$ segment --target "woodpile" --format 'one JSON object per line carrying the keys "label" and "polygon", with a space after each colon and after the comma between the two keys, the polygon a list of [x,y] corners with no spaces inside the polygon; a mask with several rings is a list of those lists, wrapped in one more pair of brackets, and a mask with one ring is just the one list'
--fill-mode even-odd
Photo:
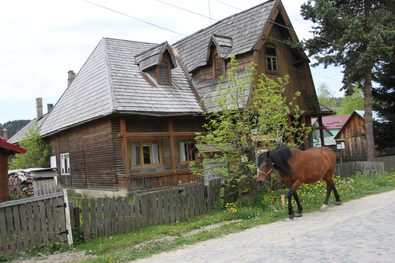
{"label": "woodpile", "polygon": [[32,197],[34,196],[33,185],[33,179],[28,172],[19,171],[18,172],[12,173],[9,174],[9,186],[10,200],[20,199],[23,198]]}

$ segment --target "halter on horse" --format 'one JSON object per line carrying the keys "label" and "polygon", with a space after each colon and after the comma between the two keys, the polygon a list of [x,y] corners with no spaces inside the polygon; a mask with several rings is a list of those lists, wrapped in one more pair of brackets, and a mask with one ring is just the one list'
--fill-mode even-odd
{"label": "halter on horse", "polygon": [[[303,208],[300,203],[296,190],[304,183],[313,183],[318,181],[322,178],[326,183],[327,194],[324,203],[320,209],[320,211],[324,211],[327,209],[331,191],[333,191],[336,199],[336,205],[341,205],[340,197],[335,187],[332,176],[336,163],[336,155],[330,148],[324,147],[311,148],[311,149],[304,151],[299,150],[295,148],[285,147],[281,147],[271,151],[262,153],[259,157],[258,162],[258,182],[264,182],[268,176],[272,173],[274,168],[278,171],[281,178],[290,190],[287,192],[288,204],[288,210],[289,218],[292,219],[295,217],[301,217]],[[294,213],[291,200],[293,195],[298,207],[297,213]]]}

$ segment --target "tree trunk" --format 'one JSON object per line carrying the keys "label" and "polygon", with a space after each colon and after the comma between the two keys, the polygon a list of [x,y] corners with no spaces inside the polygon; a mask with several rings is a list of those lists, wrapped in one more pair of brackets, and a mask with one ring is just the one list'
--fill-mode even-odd
{"label": "tree trunk", "polygon": [[374,158],[375,154],[375,147],[373,129],[372,105],[372,70],[370,67],[365,73],[364,93],[365,101],[365,106],[364,104],[365,112],[365,117],[364,115],[365,123],[365,130],[367,146],[367,158]]}

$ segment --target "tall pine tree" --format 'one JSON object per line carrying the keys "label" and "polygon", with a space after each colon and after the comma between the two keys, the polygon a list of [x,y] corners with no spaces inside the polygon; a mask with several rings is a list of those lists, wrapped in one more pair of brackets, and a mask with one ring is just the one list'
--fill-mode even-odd
{"label": "tall pine tree", "polygon": [[391,61],[394,52],[395,34],[395,1],[381,0],[310,0],[301,6],[301,13],[304,19],[312,21],[316,25],[312,26],[313,38],[304,41],[305,48],[309,51],[309,55],[316,59],[318,64],[339,66],[343,67],[343,85],[342,89],[349,93],[352,91],[351,87],[355,84],[359,84],[364,89],[365,109],[365,128],[367,144],[367,154],[368,158],[374,157],[374,152],[375,146],[373,132],[372,103],[372,80],[373,74],[378,68],[383,61]]}
{"label": "tall pine tree", "polygon": [[395,148],[395,140],[393,140],[395,131],[395,63],[394,62],[390,63],[384,63],[379,71],[375,77],[375,81],[379,83],[381,87],[373,88],[373,95],[375,99],[375,102],[373,106],[375,111],[377,111],[380,117],[380,121],[374,121],[374,132],[376,145],[378,146],[379,150],[384,150],[390,148]]}

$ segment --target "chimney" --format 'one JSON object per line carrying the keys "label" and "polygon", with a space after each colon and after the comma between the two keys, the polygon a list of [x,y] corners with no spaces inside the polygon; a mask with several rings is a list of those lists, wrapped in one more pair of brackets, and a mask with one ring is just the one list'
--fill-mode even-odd
{"label": "chimney", "polygon": [[43,116],[42,98],[36,98],[36,105],[37,115],[37,119],[41,119]]}
{"label": "chimney", "polygon": [[53,104],[47,104],[47,112],[50,113],[51,112],[53,108]]}
{"label": "chimney", "polygon": [[68,83],[67,87],[71,85],[70,84],[74,81],[75,77],[75,73],[71,70],[68,71],[68,76],[67,83]]}
{"label": "chimney", "polygon": [[3,129],[3,134],[2,135],[3,139],[7,140],[8,138],[8,133],[6,128]]}

